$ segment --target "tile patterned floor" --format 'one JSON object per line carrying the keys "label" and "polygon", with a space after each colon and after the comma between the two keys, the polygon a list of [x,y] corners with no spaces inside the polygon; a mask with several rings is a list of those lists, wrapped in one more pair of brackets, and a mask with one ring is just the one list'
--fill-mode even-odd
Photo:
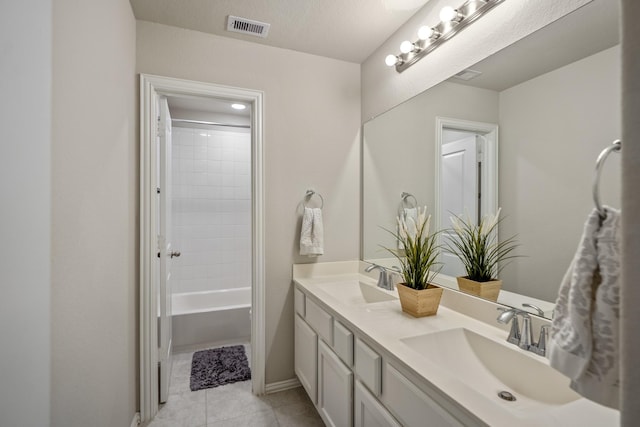
{"label": "tile patterned floor", "polygon": [[[173,368],[171,378],[169,399],[161,408],[148,427],[239,427],[247,426],[264,427],[323,427],[324,424],[302,387],[259,397],[252,395],[250,381],[239,382],[209,389],[192,392],[189,387],[192,352],[174,354]],[[250,355],[248,344],[244,343],[247,348],[247,355]]]}

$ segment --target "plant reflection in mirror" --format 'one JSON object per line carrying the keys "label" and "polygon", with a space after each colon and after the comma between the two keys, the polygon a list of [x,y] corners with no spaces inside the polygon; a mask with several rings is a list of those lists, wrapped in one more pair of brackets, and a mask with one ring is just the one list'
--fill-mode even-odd
{"label": "plant reflection in mirror", "polygon": [[477,226],[468,215],[464,218],[460,215],[451,217],[452,229],[454,236],[446,241],[446,250],[455,255],[462,261],[469,279],[479,282],[486,282],[496,279],[501,271],[507,265],[503,262],[520,256],[512,254],[513,250],[519,246],[516,242],[516,235],[498,242],[496,228],[502,220],[500,216],[501,208],[493,215],[485,215]]}

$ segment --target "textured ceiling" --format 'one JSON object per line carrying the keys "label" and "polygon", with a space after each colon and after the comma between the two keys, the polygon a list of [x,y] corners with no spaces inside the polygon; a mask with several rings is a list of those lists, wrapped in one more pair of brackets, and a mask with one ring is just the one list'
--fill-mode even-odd
{"label": "textured ceiling", "polygon": [[[357,63],[361,63],[379,46],[429,0],[130,0],[136,19],[159,23],[223,36]],[[264,39],[226,31],[228,14],[271,24],[268,37]]]}

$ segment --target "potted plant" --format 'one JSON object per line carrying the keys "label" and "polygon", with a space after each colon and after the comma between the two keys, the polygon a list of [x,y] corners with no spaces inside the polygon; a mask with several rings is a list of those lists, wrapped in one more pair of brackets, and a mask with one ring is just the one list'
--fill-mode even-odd
{"label": "potted plant", "polygon": [[396,285],[403,311],[415,317],[434,316],[437,312],[443,289],[432,283],[439,271],[440,263],[436,261],[439,254],[440,247],[437,243],[437,233],[429,234],[430,216],[426,215],[426,206],[418,209],[417,219],[409,217],[405,218],[401,216],[397,216],[398,230],[397,234],[387,230],[397,238],[403,250],[384,248],[398,259],[400,263],[400,273],[404,282]]}
{"label": "potted plant", "polygon": [[500,221],[500,208],[495,215],[487,215],[483,217],[479,224],[475,225],[469,217],[465,219],[460,216],[451,217],[453,237],[446,241],[446,250],[455,255],[461,260],[466,271],[466,276],[456,278],[461,291],[496,301],[500,291],[502,281],[497,278],[504,265],[504,261],[517,257],[517,255],[512,255],[512,251],[518,246],[515,242],[515,235],[499,242],[497,238],[497,227]]}

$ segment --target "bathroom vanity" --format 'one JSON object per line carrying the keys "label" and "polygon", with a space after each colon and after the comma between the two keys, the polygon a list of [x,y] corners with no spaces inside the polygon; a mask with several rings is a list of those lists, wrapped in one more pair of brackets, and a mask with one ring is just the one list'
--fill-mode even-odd
{"label": "bathroom vanity", "polygon": [[[619,413],[582,398],[569,388],[569,380],[549,367],[546,358],[522,350],[506,341],[507,329],[496,322],[498,305],[446,289],[437,315],[418,319],[402,313],[396,292],[376,288],[376,280],[364,272],[365,263],[357,261],[293,265],[295,305],[295,372],[324,421],[329,426],[566,426],[614,426],[619,424]],[[515,401],[504,400],[510,395],[515,397]]]}

